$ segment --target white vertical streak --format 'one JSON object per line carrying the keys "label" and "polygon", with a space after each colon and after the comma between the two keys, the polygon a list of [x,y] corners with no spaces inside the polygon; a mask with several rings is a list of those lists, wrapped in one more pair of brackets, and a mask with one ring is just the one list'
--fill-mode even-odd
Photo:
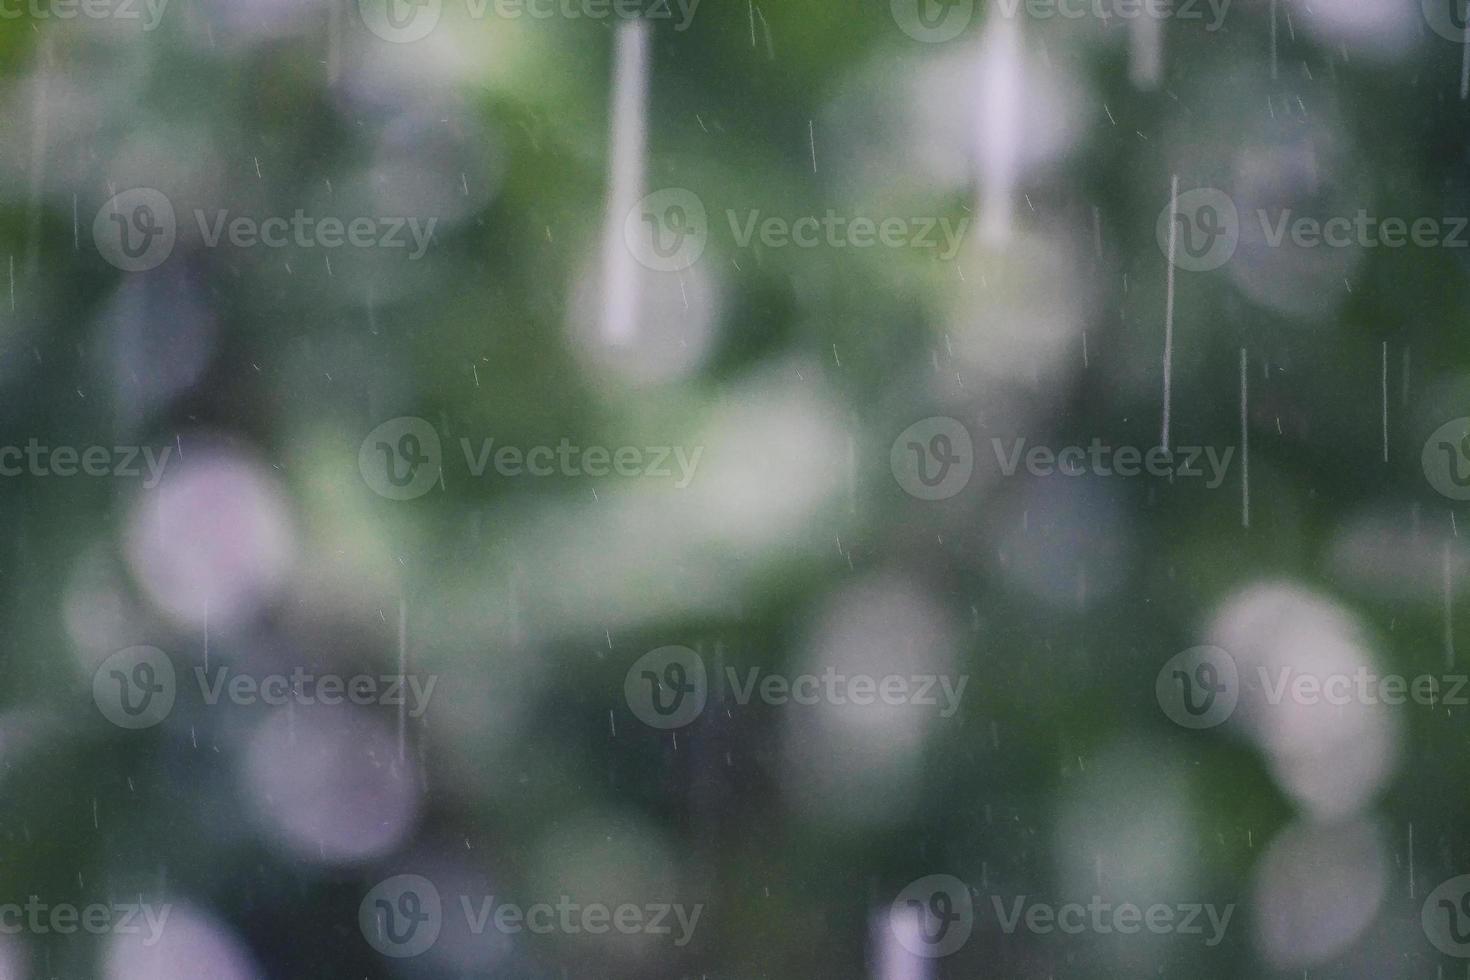
{"label": "white vertical streak", "polygon": [[900,910],[885,909],[874,916],[870,931],[871,941],[876,947],[874,959],[877,970],[875,980],[933,980],[936,959],[917,956],[909,950],[909,946],[917,945],[924,928],[923,912],[911,908]]}
{"label": "white vertical streak", "polygon": [[1162,18],[1145,11],[1131,23],[1130,40],[1129,76],[1132,84],[1138,89],[1151,90],[1158,86],[1162,75]]}
{"label": "white vertical streak", "polygon": [[1452,602],[1453,588],[1452,580],[1451,543],[1447,539],[1443,546],[1442,559],[1443,603],[1442,608],[1444,653],[1446,668],[1453,666],[1455,657],[1453,630]]}
{"label": "white vertical streak", "polygon": [[1248,418],[1248,393],[1247,350],[1243,347],[1240,351],[1240,427],[1242,474],[1241,482],[1242,498],[1242,527],[1248,529],[1250,525],[1249,453]]}
{"label": "white vertical streak", "polygon": [[1416,897],[1415,892],[1414,853],[1413,826],[1412,820],[1408,824],[1408,857],[1407,861],[1408,873],[1409,899],[1412,900]]}
{"label": "white vertical streak", "polygon": [[1386,464],[1389,460],[1388,394],[1388,345],[1386,341],[1382,344],[1381,387],[1382,421],[1382,459]]}
{"label": "white vertical streak", "polygon": [[[32,109],[32,127],[29,166],[29,180],[26,236],[26,270],[28,278],[35,274],[39,261],[40,232],[42,215],[41,199],[44,188],[49,132],[49,109],[47,99],[52,59],[50,41],[43,34],[38,60],[42,68],[35,75],[35,99]],[[13,257],[12,258],[12,281],[11,312],[15,309],[14,296]]]}
{"label": "white vertical streak", "polygon": [[1277,4],[1278,0],[1271,0],[1270,9],[1271,72],[1271,77],[1273,81],[1278,79],[1279,71]]}
{"label": "white vertical streak", "polygon": [[1462,42],[1462,58],[1460,96],[1462,100],[1470,99],[1470,25],[1467,25],[1465,38]]}
{"label": "white vertical streak", "polygon": [[617,344],[631,340],[636,330],[640,277],[635,258],[624,239],[624,222],[643,194],[645,162],[649,37],[647,24],[641,20],[623,22],[617,33],[612,102],[607,210],[604,229],[602,281],[603,336],[608,343]]}
{"label": "white vertical streak", "polygon": [[340,75],[342,40],[342,4],[331,4],[329,8],[327,66],[327,77],[329,85],[335,85]]}
{"label": "white vertical streak", "polygon": [[[407,682],[407,652],[406,633],[407,605],[406,600],[400,597],[398,623],[398,669],[400,685]],[[405,714],[407,697],[399,698],[398,711],[398,759],[401,764],[405,759],[405,729],[406,721]]]}
{"label": "white vertical streak", "polygon": [[1023,83],[1019,27],[1014,19],[1005,17],[997,8],[986,28],[978,70],[978,116],[975,137],[980,179],[981,234],[986,241],[994,243],[1007,241],[1011,233],[1013,200],[1018,176]]}
{"label": "white vertical streak", "polygon": [[1172,387],[1173,324],[1175,301],[1175,281],[1178,228],[1178,191],[1179,179],[1177,173],[1171,180],[1171,210],[1168,264],[1167,269],[1165,343],[1163,359],[1163,397],[1161,446],[1166,449],[1170,446],[1170,422]]}

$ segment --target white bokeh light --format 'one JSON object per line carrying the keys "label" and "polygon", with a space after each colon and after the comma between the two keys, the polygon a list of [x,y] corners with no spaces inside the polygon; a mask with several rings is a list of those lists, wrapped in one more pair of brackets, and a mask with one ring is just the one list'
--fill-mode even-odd
{"label": "white bokeh light", "polygon": [[265,717],[249,736],[241,774],[241,793],[248,801],[266,838],[300,859],[315,863],[348,864],[379,858],[401,844],[416,822],[422,790],[419,769],[411,754],[400,755],[398,734],[385,720],[364,710],[349,707],[331,708],[321,704],[281,709]]}
{"label": "white bokeh light", "polygon": [[282,585],[293,561],[294,537],[287,499],[276,482],[259,463],[239,453],[191,447],[186,458],[179,459],[177,443],[166,463],[161,483],[136,495],[125,535],[126,552],[132,572],[154,603],[181,623],[201,627],[207,622],[232,623],[254,614]]}

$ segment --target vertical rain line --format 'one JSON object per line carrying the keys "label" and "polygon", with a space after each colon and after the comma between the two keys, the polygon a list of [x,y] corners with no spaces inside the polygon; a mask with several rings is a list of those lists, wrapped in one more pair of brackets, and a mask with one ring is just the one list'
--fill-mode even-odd
{"label": "vertical rain line", "polygon": [[[398,614],[398,661],[399,683],[404,685],[407,681],[407,655],[406,632],[407,604],[405,599],[400,597]],[[405,732],[406,720],[405,716],[407,697],[400,697],[398,707],[398,758],[400,765],[405,761]]]}
{"label": "vertical rain line", "polygon": [[1279,76],[1278,31],[1277,9],[1278,0],[1271,0],[1270,11],[1271,77],[1274,82]]}
{"label": "vertical rain line", "polygon": [[1414,851],[1413,824],[1411,820],[1408,824],[1408,858],[1407,862],[1409,899],[1413,900],[1416,896],[1414,865]]}
{"label": "vertical rain line", "polygon": [[[26,257],[25,271],[28,281],[34,276],[38,267],[42,216],[41,200],[44,189],[49,137],[49,119],[48,94],[52,53],[49,40],[46,35],[42,35],[37,59],[42,68],[36,75],[34,103],[32,107],[32,125],[29,163],[25,253]],[[11,282],[11,313],[15,312],[14,272],[12,255]]]}
{"label": "vertical rain line", "polygon": [[1453,666],[1455,658],[1453,628],[1452,603],[1453,588],[1452,583],[1451,544],[1447,539],[1443,546],[1442,559],[1443,603],[1443,637],[1445,657],[1445,665],[1447,669]]}
{"label": "vertical rain line", "polygon": [[327,80],[329,86],[335,86],[340,76],[342,40],[342,21],[343,13],[341,4],[330,4],[328,15]]}
{"label": "vertical rain line", "polygon": [[1382,345],[1381,387],[1382,421],[1382,457],[1384,464],[1389,461],[1388,391],[1388,345],[1386,341]]}
{"label": "vertical rain line", "polygon": [[1467,24],[1462,42],[1462,57],[1460,95],[1462,100],[1470,99],[1470,24]]}
{"label": "vertical rain line", "polygon": [[1242,528],[1249,529],[1250,525],[1249,457],[1248,416],[1248,381],[1247,368],[1248,360],[1246,347],[1240,349],[1240,429],[1242,472],[1241,486],[1242,494]]}
{"label": "vertical rain line", "polygon": [[1166,309],[1165,342],[1163,358],[1163,409],[1161,447],[1167,450],[1170,444],[1170,422],[1172,382],[1173,325],[1175,301],[1175,280],[1178,228],[1178,193],[1179,179],[1177,173],[1171,180],[1171,208],[1168,265],[1166,272]]}
{"label": "vertical rain line", "polygon": [[643,194],[646,142],[647,91],[649,64],[649,35],[646,21],[626,21],[617,31],[610,129],[610,158],[602,256],[602,330],[604,339],[611,344],[624,344],[635,337],[640,278],[633,253],[624,240],[624,222]]}

